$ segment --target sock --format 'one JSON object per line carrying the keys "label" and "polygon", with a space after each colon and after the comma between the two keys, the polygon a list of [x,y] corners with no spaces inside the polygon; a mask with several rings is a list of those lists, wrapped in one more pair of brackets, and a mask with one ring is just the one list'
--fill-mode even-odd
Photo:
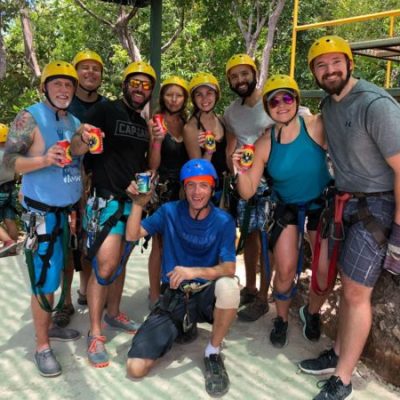
{"label": "sock", "polygon": [[220,349],[219,347],[215,347],[209,342],[205,350],[205,357],[209,357],[212,354],[218,354],[220,353]]}

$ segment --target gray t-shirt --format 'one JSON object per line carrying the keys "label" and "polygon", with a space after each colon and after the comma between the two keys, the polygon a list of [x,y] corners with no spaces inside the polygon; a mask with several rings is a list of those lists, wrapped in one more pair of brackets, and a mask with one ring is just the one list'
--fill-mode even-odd
{"label": "gray t-shirt", "polygon": [[336,185],[339,190],[350,192],[363,192],[368,193],[394,190],[394,174],[385,159],[400,152],[400,105],[386,91],[367,81],[360,79],[352,89],[340,102],[336,102],[329,96],[322,102],[322,115],[327,136],[329,153],[333,163]]}
{"label": "gray t-shirt", "polygon": [[245,104],[242,105],[242,98],[238,98],[231,103],[225,111],[224,116],[224,121],[227,131],[235,135],[238,141],[237,146],[240,147],[244,144],[252,144],[264,133],[265,129],[273,124],[272,119],[268,116],[264,110],[262,100],[260,99],[255,106],[251,107]]}
{"label": "gray t-shirt", "polygon": [[3,165],[4,148],[0,148],[0,185],[14,180],[14,171],[11,169],[6,168],[4,164]]}

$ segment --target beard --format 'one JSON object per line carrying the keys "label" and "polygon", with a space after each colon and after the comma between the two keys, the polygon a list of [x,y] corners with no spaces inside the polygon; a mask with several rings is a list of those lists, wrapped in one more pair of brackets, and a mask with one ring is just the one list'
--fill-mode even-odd
{"label": "beard", "polygon": [[244,98],[248,97],[253,93],[255,89],[257,84],[256,79],[253,78],[250,82],[247,82],[247,87],[245,90],[241,90],[237,87],[239,87],[239,84],[237,84],[234,88],[230,83],[230,87],[232,91],[236,93],[239,97]]}
{"label": "beard", "polygon": [[132,100],[132,97],[130,91],[129,93],[128,85],[126,84],[124,84],[123,89],[123,96],[128,105],[135,110],[139,110],[143,109],[150,99],[150,96],[144,98],[142,102],[136,102]]}
{"label": "beard", "polygon": [[[341,72],[335,72],[330,74],[326,74],[321,77],[321,81],[320,81],[316,79],[316,81],[317,85],[329,94],[331,95],[335,95],[339,96],[342,91],[347,84],[350,78],[351,74],[351,70],[347,67],[347,73],[346,78],[343,78],[343,73]],[[329,78],[331,76],[336,76],[341,79],[335,82],[332,82],[324,83],[325,79]]]}

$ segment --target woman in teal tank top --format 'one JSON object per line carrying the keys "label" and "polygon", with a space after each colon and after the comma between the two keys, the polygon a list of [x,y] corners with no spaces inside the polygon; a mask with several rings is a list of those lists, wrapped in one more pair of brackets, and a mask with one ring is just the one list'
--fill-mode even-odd
{"label": "woman in teal tank top", "polygon": [[[276,347],[284,347],[287,343],[288,316],[291,299],[296,292],[294,281],[300,265],[299,261],[302,257],[299,237],[304,229],[304,213],[308,216],[307,230],[313,249],[316,238],[316,231],[322,207],[318,200],[331,180],[326,161],[326,143],[321,116],[306,115],[302,117],[298,115],[300,94],[296,80],[286,75],[275,75],[268,79],[264,87],[263,94],[264,109],[275,122],[274,126],[266,131],[255,143],[254,164],[248,169],[244,171],[240,168],[241,150],[237,150],[232,157],[233,164],[238,173],[237,188],[242,198],[247,199],[253,196],[262,176],[266,173],[272,180],[272,190],[277,202],[273,220],[284,218],[285,223],[283,229],[277,229],[275,239],[272,230],[269,235],[275,270],[273,294],[275,298],[277,314],[270,336],[271,343]],[[309,304],[300,308],[300,316],[304,324],[303,334],[308,339],[314,341],[320,338],[320,326],[319,311],[327,296],[318,296],[310,287]],[[326,280],[328,268],[328,249],[327,240],[322,240],[318,280],[321,288]]]}

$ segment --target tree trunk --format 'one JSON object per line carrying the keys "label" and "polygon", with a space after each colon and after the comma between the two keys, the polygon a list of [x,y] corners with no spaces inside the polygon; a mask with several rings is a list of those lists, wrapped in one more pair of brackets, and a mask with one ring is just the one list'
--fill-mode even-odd
{"label": "tree trunk", "polygon": [[6,73],[7,61],[6,56],[7,56],[2,33],[1,28],[1,24],[0,26],[0,80],[3,79]]}

